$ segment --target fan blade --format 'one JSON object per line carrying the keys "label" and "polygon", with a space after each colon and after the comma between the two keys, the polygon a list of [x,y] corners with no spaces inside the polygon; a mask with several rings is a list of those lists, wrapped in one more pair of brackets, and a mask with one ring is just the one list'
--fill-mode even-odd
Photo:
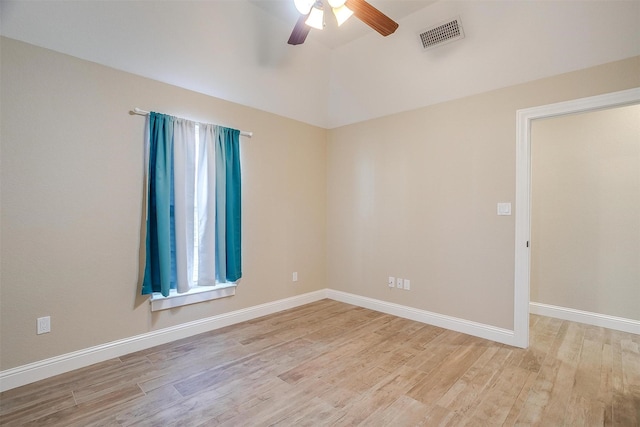
{"label": "fan blade", "polygon": [[288,41],[288,44],[293,45],[298,45],[304,43],[308,34],[310,30],[309,26],[305,24],[308,14],[306,15],[301,15],[296,24],[294,28]]}
{"label": "fan blade", "polygon": [[364,0],[347,0],[345,4],[349,9],[353,11],[355,16],[363,22],[378,32],[383,36],[387,36],[394,33],[399,25],[394,21]]}

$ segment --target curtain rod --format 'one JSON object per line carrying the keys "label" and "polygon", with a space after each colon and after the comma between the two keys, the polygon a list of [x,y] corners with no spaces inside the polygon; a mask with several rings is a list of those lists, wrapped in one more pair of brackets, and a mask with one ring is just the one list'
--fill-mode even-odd
{"label": "curtain rod", "polygon": [[[134,113],[140,115],[145,115],[145,116],[150,114],[150,112],[148,111],[143,110],[137,107],[136,106],[133,110]],[[240,135],[246,137],[250,138],[253,136],[253,132],[247,131],[240,131]]]}

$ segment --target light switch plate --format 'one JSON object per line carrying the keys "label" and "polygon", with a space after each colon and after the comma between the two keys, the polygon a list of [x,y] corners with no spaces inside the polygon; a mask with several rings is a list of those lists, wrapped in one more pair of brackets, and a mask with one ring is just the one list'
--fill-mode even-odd
{"label": "light switch plate", "polygon": [[497,215],[511,215],[511,203],[498,203],[497,206]]}
{"label": "light switch plate", "polygon": [[396,286],[398,289],[402,289],[403,287],[403,279],[401,278],[397,278],[396,281]]}

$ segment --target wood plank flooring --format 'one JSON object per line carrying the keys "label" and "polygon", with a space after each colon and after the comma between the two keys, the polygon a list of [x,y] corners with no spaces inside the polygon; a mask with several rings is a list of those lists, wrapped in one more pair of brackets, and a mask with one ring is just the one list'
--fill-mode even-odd
{"label": "wood plank flooring", "polygon": [[348,426],[496,426],[505,425],[574,426],[640,426],[640,336],[539,316],[531,315],[531,348],[524,350],[330,300],[322,301],[114,359],[2,393],[0,397],[0,424],[8,426],[178,426]]}

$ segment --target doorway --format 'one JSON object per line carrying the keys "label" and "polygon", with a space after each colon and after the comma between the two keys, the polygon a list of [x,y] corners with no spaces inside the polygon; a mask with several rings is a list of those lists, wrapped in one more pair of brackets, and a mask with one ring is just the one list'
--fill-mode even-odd
{"label": "doorway", "polygon": [[640,322],[640,104],[636,104],[532,121],[531,168],[532,166],[530,313],[633,332],[616,323]]}
{"label": "doorway", "polygon": [[526,109],[517,111],[516,183],[515,216],[516,229],[515,252],[514,324],[514,345],[525,348],[529,346],[529,308],[530,296],[531,252],[530,248],[531,236],[531,129],[533,120],[611,108],[640,103],[640,88],[565,102]]}

